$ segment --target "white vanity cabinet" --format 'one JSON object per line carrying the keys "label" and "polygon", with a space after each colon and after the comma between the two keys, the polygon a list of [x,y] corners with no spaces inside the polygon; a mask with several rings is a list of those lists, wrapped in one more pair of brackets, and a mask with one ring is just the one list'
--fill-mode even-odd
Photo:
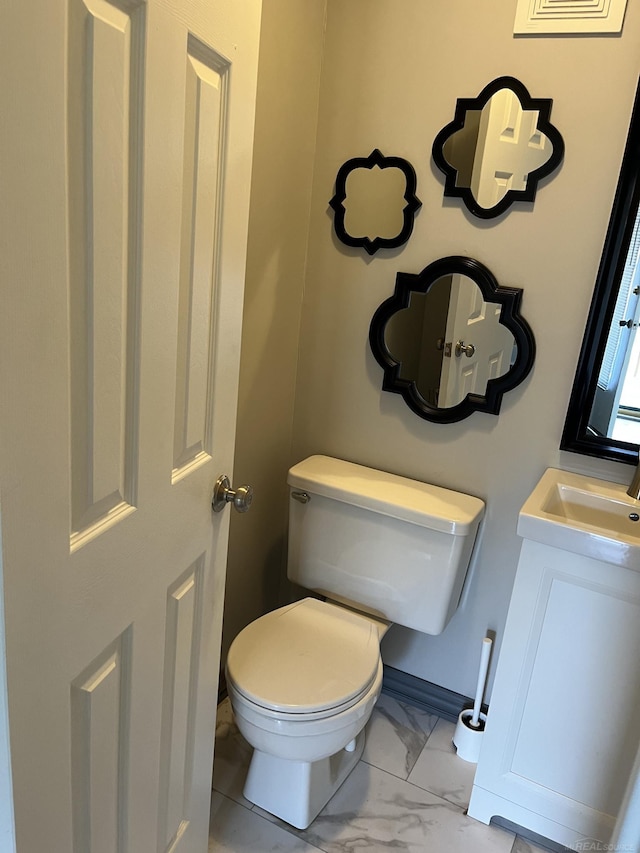
{"label": "white vanity cabinet", "polygon": [[[487,824],[495,815],[569,847],[586,838],[609,841],[640,740],[640,570],[525,538],[520,557],[468,813]],[[638,529],[636,547],[640,545],[640,521]],[[598,551],[594,537],[588,545]]]}

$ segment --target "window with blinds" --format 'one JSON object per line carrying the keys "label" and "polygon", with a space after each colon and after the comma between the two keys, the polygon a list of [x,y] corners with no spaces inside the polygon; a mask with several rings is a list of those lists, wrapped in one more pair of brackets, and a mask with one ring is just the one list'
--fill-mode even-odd
{"label": "window with blinds", "polygon": [[620,325],[621,321],[635,316],[635,308],[637,303],[638,295],[633,293],[634,288],[640,285],[639,264],[640,242],[640,210],[636,215],[633,231],[616,302],[610,330],[597,383],[600,388],[607,391],[617,380],[614,369],[618,358],[621,343],[628,340],[628,331],[626,327]]}

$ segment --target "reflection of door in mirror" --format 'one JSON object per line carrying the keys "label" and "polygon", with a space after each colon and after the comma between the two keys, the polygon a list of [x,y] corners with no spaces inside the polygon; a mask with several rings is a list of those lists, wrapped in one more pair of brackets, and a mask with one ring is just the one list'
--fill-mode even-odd
{"label": "reflection of door in mirror", "polygon": [[[469,393],[485,395],[488,380],[502,376],[508,371],[516,355],[514,335],[500,322],[501,304],[483,301],[482,292],[472,279],[462,274],[452,274],[438,278],[425,293],[411,292],[409,306],[395,313],[387,323],[385,331],[385,345],[400,363],[399,378],[414,382],[421,396],[429,405],[441,408],[450,408],[460,403]],[[473,353],[469,358],[455,345],[459,343],[473,345]]]}
{"label": "reflection of door in mirror", "polygon": [[496,206],[510,190],[522,191],[526,190],[528,175],[545,164],[552,155],[550,141],[538,128],[539,110],[524,110],[515,92],[508,88],[502,88],[487,101],[482,110],[469,110],[466,114],[464,127],[449,138],[444,146],[444,154],[449,164],[457,170],[456,184],[470,189],[480,208],[490,209]]}
{"label": "reflection of door in mirror", "polygon": [[503,89],[492,97],[483,110],[480,123],[479,143],[483,143],[483,149],[477,152],[477,161],[472,178],[471,189],[478,203],[485,208],[493,208],[511,190],[525,190],[529,172],[539,168],[550,158],[551,154],[548,138],[538,130],[538,110],[523,110],[515,93],[509,89]]}
{"label": "reflection of door in mirror", "polygon": [[399,378],[414,382],[421,396],[429,405],[437,407],[443,358],[443,353],[451,287],[450,276],[437,279],[427,293],[411,292],[409,306],[393,315],[385,327],[385,342],[388,348],[400,362]]}
{"label": "reflection of door in mirror", "polygon": [[454,274],[451,278],[451,293],[445,338],[448,344],[443,361],[440,385],[439,407],[449,408],[458,404],[469,394],[485,394],[488,380],[502,376],[507,372],[515,356],[513,335],[505,326],[500,324],[501,306],[496,303],[484,301],[480,290],[472,280],[464,275]]}
{"label": "reflection of door in mirror", "polygon": [[640,213],[637,213],[633,231],[600,370],[589,420],[589,426],[593,434],[606,436],[619,440],[640,444],[640,337],[637,333],[640,314]]}

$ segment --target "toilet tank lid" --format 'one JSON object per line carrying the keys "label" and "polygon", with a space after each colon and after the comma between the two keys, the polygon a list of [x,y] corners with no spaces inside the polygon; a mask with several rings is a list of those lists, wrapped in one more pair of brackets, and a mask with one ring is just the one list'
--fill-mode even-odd
{"label": "toilet tank lid", "polygon": [[466,494],[322,455],[314,455],[293,466],[289,471],[287,482],[292,488],[343,502],[435,530],[462,536],[475,532],[484,513],[485,504],[481,499]]}

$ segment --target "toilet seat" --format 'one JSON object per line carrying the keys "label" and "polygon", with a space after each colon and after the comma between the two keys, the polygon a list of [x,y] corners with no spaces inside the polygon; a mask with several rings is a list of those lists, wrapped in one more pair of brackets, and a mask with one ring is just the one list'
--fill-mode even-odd
{"label": "toilet seat", "polygon": [[359,702],[379,677],[381,668],[379,638],[375,623],[360,615],[333,604],[308,598],[267,614],[249,625],[236,637],[229,651],[227,662],[227,678],[230,686],[264,716],[277,720],[318,720],[341,713]]}
{"label": "toilet seat", "polygon": [[249,698],[238,687],[227,672],[227,688],[232,699],[232,703],[236,708],[240,705],[248,712],[260,718],[265,726],[272,724],[281,727],[289,722],[293,725],[306,722],[321,721],[338,716],[356,707],[373,692],[379,692],[382,681],[383,669],[381,659],[375,674],[372,680],[366,684],[360,692],[349,700],[336,706],[330,706],[314,711],[300,711],[289,713],[273,709],[258,703]]}

